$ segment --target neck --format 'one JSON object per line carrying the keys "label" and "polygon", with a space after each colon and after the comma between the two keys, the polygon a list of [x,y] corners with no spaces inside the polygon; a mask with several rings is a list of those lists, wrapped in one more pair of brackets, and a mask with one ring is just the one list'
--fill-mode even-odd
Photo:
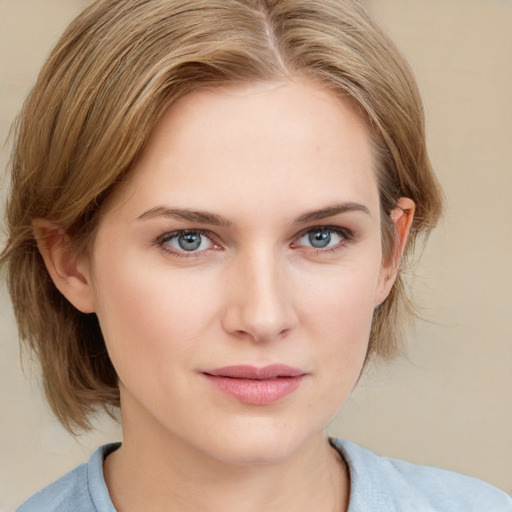
{"label": "neck", "polygon": [[216,459],[190,445],[162,428],[140,429],[140,417],[133,423],[123,413],[123,431],[124,437],[122,447],[107,457],[104,468],[105,478],[112,500],[118,512],[128,512],[147,509],[160,512],[218,511],[229,512],[277,511],[290,510],[297,512],[314,510],[320,512],[345,512],[348,507],[349,478],[345,464],[339,455],[331,446],[322,432],[314,436],[284,460],[270,463],[237,464]]}

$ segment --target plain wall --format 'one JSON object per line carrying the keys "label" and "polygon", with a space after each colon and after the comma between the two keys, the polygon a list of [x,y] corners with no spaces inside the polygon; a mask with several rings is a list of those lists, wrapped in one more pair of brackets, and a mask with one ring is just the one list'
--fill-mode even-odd
{"label": "plain wall", "polygon": [[[512,2],[504,0],[460,1],[431,0],[367,1],[411,62],[424,96],[432,161],[448,197],[447,216],[433,235],[414,274],[410,276],[424,319],[417,322],[416,331],[409,334],[409,357],[372,367],[330,428],[331,433],[351,439],[384,455],[452,469],[482,478],[512,493],[512,58]],[[62,429],[43,403],[34,366],[27,358],[21,371],[15,324],[5,289],[0,287],[0,512],[12,510],[26,497],[87,458],[96,445],[121,438],[120,427],[104,417],[97,418],[99,432],[73,439]],[[0,141],[5,140],[11,123],[49,51],[68,22],[85,5],[85,1],[0,0]],[[4,170],[7,156],[5,151],[0,162]]]}

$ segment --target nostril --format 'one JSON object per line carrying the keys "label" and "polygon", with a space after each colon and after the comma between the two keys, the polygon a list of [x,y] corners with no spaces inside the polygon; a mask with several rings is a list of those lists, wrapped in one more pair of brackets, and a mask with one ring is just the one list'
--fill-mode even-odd
{"label": "nostril", "polygon": [[289,335],[297,323],[297,316],[292,299],[285,293],[286,287],[280,285],[277,278],[266,271],[259,274],[265,277],[248,287],[240,287],[230,288],[230,293],[224,304],[224,309],[221,319],[223,329],[230,334],[242,340],[246,339],[259,342],[282,339]]}

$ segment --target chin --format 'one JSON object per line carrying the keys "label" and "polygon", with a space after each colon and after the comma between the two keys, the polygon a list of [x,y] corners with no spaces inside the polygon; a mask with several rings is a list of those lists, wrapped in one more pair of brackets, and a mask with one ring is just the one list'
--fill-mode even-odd
{"label": "chin", "polygon": [[247,418],[252,424],[242,429],[230,430],[228,434],[219,437],[214,446],[210,446],[210,454],[213,458],[229,464],[241,466],[280,464],[294,457],[297,453],[306,448],[312,440],[318,436],[323,439],[323,431],[320,426],[318,433],[302,430],[297,430],[297,425],[293,426],[289,424],[273,425],[263,421],[258,421],[253,418]]}

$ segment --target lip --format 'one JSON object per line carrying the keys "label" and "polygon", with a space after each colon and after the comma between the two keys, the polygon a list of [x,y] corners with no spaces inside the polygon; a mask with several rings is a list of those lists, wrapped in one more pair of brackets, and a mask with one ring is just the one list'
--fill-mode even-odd
{"label": "lip", "polygon": [[259,367],[248,365],[235,365],[203,371],[204,377],[217,389],[240,402],[253,405],[267,405],[277,402],[297,389],[300,385],[303,379],[307,376],[307,372],[299,368],[281,364],[274,364],[263,367]]}

